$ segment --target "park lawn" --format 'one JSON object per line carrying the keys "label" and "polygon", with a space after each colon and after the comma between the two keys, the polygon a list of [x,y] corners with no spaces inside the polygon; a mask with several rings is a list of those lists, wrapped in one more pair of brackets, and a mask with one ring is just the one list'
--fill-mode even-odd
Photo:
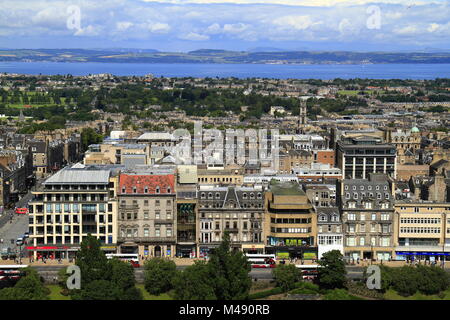
{"label": "park lawn", "polygon": [[32,108],[25,108],[24,105],[25,104],[8,104],[7,107],[10,108],[29,109],[36,108],[46,107],[55,106],[59,106],[55,104],[31,104],[32,106]]}
{"label": "park lawn", "polygon": [[358,95],[359,90],[341,90],[337,92],[338,94],[345,95],[355,96]]}
{"label": "park lawn", "polygon": [[142,284],[137,284],[136,287],[142,291],[144,301],[145,300],[174,300],[166,293],[164,293],[160,295],[152,295],[148,293],[145,289],[145,286]]}
{"label": "park lawn", "polygon": [[425,295],[419,292],[418,292],[413,295],[408,297],[404,297],[398,294],[395,290],[391,289],[389,289],[385,294],[384,296],[386,300],[450,300],[450,289],[445,290],[445,295],[443,299],[442,299],[437,295]]}
{"label": "park lawn", "polygon": [[47,285],[47,288],[50,289],[50,295],[49,293],[50,300],[70,300],[72,299],[68,296],[65,296],[60,293],[62,290],[60,286],[58,285]]}

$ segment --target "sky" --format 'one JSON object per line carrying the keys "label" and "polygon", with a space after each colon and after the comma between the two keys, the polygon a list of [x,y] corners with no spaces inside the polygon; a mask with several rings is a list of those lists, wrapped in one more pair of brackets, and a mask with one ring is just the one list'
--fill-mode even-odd
{"label": "sky", "polygon": [[186,52],[199,49],[219,49],[241,51],[305,50],[380,51],[450,51],[450,0],[292,0],[77,0],[0,0],[0,48],[20,49],[25,48],[136,48],[175,52]]}

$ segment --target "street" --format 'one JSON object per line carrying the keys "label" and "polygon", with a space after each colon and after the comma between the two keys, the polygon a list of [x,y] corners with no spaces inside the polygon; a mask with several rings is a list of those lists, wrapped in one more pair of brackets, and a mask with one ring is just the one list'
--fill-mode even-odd
{"label": "street", "polygon": [[[5,211],[3,215],[0,218],[0,239],[3,239],[3,243],[0,243],[0,251],[8,247],[14,251],[18,250],[18,247],[16,245],[16,240],[18,237],[22,237],[24,233],[28,231],[28,225],[29,221],[28,214],[18,215],[20,214],[15,214],[14,209],[10,209]],[[25,196],[16,203],[15,207],[28,207],[28,201],[33,197],[30,190]],[[9,222],[12,213],[12,223]]]}

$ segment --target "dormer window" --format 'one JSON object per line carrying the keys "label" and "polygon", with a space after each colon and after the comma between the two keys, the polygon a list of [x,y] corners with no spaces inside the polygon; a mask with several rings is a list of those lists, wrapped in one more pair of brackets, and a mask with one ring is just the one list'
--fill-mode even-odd
{"label": "dormer window", "polygon": [[126,188],[124,185],[122,188],[122,193],[126,193]]}
{"label": "dormer window", "polygon": [[201,195],[201,199],[205,199],[206,196],[204,192],[202,192]]}
{"label": "dormer window", "polygon": [[133,187],[133,193],[137,193],[137,188],[135,187]]}
{"label": "dormer window", "polygon": [[220,199],[220,193],[216,193],[215,195],[216,199]]}
{"label": "dormer window", "polygon": [[247,199],[247,193],[243,193],[243,199]]}
{"label": "dormer window", "polygon": [[169,187],[167,187],[167,193],[171,193],[171,188]]}
{"label": "dormer window", "polygon": [[257,196],[258,199],[262,199],[262,193],[258,193]]}
{"label": "dormer window", "polygon": [[319,221],[324,222],[328,221],[327,220],[327,216],[325,215],[320,215],[319,217]]}
{"label": "dormer window", "polygon": [[208,199],[213,199],[213,195],[210,191],[210,193],[208,193]]}
{"label": "dormer window", "polygon": [[148,191],[148,187],[146,186],[144,189],[144,193],[146,193],[147,195]]}
{"label": "dormer window", "polygon": [[156,193],[159,194],[160,192],[160,188],[158,185],[156,188]]}

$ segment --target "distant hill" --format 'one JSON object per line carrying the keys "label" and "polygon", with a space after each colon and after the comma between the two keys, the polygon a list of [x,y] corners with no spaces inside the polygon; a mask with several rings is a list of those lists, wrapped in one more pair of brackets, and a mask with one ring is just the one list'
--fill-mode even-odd
{"label": "distant hill", "polygon": [[335,51],[280,51],[275,48],[260,48],[256,51],[233,51],[210,49],[201,49],[186,53],[172,52],[162,52],[152,49],[127,49],[118,48],[116,49],[19,49],[15,50],[7,49],[0,50],[0,61],[4,62],[9,61],[42,62],[46,61],[55,62],[102,62],[125,63],[232,63],[255,64],[378,64],[401,63],[429,63],[437,64],[450,63],[450,52],[357,52]]}

